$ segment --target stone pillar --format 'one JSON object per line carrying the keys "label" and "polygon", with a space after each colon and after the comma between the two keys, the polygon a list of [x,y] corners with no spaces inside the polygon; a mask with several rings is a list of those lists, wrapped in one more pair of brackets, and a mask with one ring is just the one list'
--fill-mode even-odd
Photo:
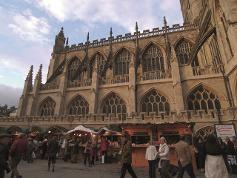
{"label": "stone pillar", "polygon": [[33,70],[33,66],[31,66],[31,67],[26,78],[23,90],[22,96],[20,98],[17,111],[17,116],[22,116],[26,115],[26,109],[28,104],[27,103],[29,95],[30,91],[31,93],[32,86]]}
{"label": "stone pillar", "polygon": [[178,114],[179,112],[184,110],[184,105],[183,94],[181,80],[179,67],[178,60],[175,53],[174,47],[172,45],[172,53],[171,68],[173,83],[173,87],[175,103],[175,108],[177,112]]}
{"label": "stone pillar", "polygon": [[129,65],[129,108],[127,105],[127,111],[129,114],[137,112],[136,111],[136,81],[135,64],[135,57],[133,54]]}
{"label": "stone pillar", "polygon": [[93,69],[92,76],[91,90],[90,93],[89,109],[89,113],[94,114],[96,114],[98,109],[97,107],[99,106],[97,105],[98,99],[98,86],[99,82],[98,73],[98,68],[97,64],[98,62],[96,59],[95,62]]}
{"label": "stone pillar", "polygon": [[57,100],[54,102],[56,102],[55,111],[54,115],[63,115],[66,110],[66,106],[67,108],[65,101],[65,93],[67,86],[67,67],[65,67],[63,73],[62,77],[61,75],[59,86],[59,90],[57,94]]}
{"label": "stone pillar", "polygon": [[32,95],[33,93],[32,99],[33,97],[32,102],[31,104],[30,102],[29,108],[28,110],[31,116],[36,116],[38,114],[37,107],[36,108],[37,104],[38,94],[40,90],[42,79],[42,65],[41,65],[37,74],[34,81],[33,91]]}

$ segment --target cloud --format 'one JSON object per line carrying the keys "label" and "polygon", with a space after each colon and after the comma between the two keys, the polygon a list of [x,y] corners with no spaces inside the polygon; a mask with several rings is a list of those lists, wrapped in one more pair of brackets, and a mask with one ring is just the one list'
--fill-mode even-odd
{"label": "cloud", "polygon": [[0,105],[8,104],[6,105],[11,106],[17,106],[18,104],[19,99],[22,93],[22,88],[16,88],[6,85],[4,85],[0,84]]}
{"label": "cloud", "polygon": [[[70,0],[70,4],[67,0],[40,0],[30,2],[34,4],[45,11],[50,15],[62,22],[66,21],[75,20],[80,20],[87,24],[106,23],[112,23],[117,24],[121,26],[130,31],[134,31],[134,25],[137,20],[142,28],[150,28],[155,27],[162,22],[162,14],[174,14],[170,20],[171,23],[178,23],[173,21],[173,18],[178,19],[177,15],[180,19],[180,15],[178,10],[177,5],[179,6],[178,0],[120,0]],[[171,8],[176,10],[175,11],[171,11],[170,7]]]}
{"label": "cloud", "polygon": [[14,33],[20,37],[21,39],[26,40],[37,42],[43,42],[48,41],[47,35],[49,35],[50,31],[50,26],[48,23],[47,19],[40,17],[33,16],[30,10],[28,10],[30,9],[26,10],[21,13],[14,13],[12,18],[12,22],[8,24],[8,26],[13,32]]}
{"label": "cloud", "polygon": [[[43,82],[45,82],[47,73],[48,66],[50,59],[51,46],[47,45],[38,45],[34,46],[29,46],[31,47],[21,49],[17,54],[13,53],[6,53],[0,51],[0,72],[5,71],[14,72],[18,74],[17,76],[22,76],[19,78],[14,79],[17,80],[21,80],[22,82],[21,86],[25,85],[24,84],[24,80],[28,72],[31,65],[34,65],[34,73],[36,74],[38,70],[39,65],[43,63]],[[0,74],[5,78],[10,78],[11,76]]]}

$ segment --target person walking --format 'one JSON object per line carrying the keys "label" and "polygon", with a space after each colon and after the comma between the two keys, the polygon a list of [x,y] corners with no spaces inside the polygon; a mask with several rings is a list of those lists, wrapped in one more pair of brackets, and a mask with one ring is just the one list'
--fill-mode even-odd
{"label": "person walking", "polygon": [[127,170],[132,177],[133,178],[137,178],[137,177],[131,165],[132,161],[132,145],[131,141],[128,134],[127,136],[126,134],[124,141],[124,145],[122,147],[121,157],[121,161],[122,165],[120,178],[124,178],[126,173]]}
{"label": "person walking", "polygon": [[45,155],[47,151],[48,140],[45,138],[42,143],[41,148],[42,152],[41,159],[43,160],[45,157]]}
{"label": "person walking", "polygon": [[26,158],[28,163],[33,163],[33,159],[32,155],[35,149],[35,144],[34,146],[33,139],[32,138],[28,138],[28,143],[27,147]]}
{"label": "person walking", "polygon": [[101,162],[102,164],[106,163],[107,159],[107,153],[109,144],[105,137],[101,137],[100,149],[101,157]]}
{"label": "person walking", "polygon": [[0,135],[0,178],[4,178],[5,176],[5,170],[7,173],[11,171],[10,170],[7,160],[8,162],[9,147],[8,147],[10,140],[10,135]]}
{"label": "person walking", "polygon": [[205,174],[206,178],[228,178],[228,173],[223,157],[223,151],[216,138],[214,135],[209,135],[207,139],[207,141],[205,145],[206,152],[205,167]]}
{"label": "person walking", "polygon": [[150,141],[150,143],[146,150],[145,158],[148,162],[149,166],[149,178],[156,178],[156,164],[158,153],[156,148],[154,144],[153,145],[153,141]]}
{"label": "person walking", "polygon": [[76,138],[75,139],[72,151],[72,157],[71,162],[73,163],[77,163],[78,159],[79,151],[79,140],[80,139]]}
{"label": "person walking", "polygon": [[96,157],[97,153],[97,145],[95,141],[92,145],[92,147],[90,153],[90,157],[91,165],[94,166],[95,164]]}
{"label": "person walking", "polygon": [[25,134],[20,134],[13,143],[10,149],[10,153],[11,167],[12,171],[11,178],[14,178],[14,175],[17,178],[22,178],[18,170],[18,166],[24,154],[25,156],[27,149],[27,140]]}
{"label": "person walking", "polygon": [[88,161],[89,166],[90,168],[91,166],[90,154],[92,149],[92,144],[91,140],[88,140],[88,141],[85,146],[84,153],[84,163],[85,167]]}
{"label": "person walking", "polygon": [[192,163],[192,156],[190,148],[188,144],[184,141],[185,137],[184,136],[180,136],[178,143],[175,144],[175,148],[178,160],[178,177],[176,178],[183,178],[183,175],[186,170],[190,178],[196,178],[196,177],[193,170]]}
{"label": "person walking", "polygon": [[205,146],[204,142],[200,137],[195,145],[195,150],[196,154],[197,164],[198,170],[199,168],[201,172],[204,172],[205,160],[206,153],[205,152]]}
{"label": "person walking", "polygon": [[160,145],[158,154],[160,159],[159,164],[159,166],[161,178],[169,178],[172,176],[169,173],[169,160],[168,155],[169,157],[169,148],[167,144],[167,142],[165,138],[166,137],[161,137],[160,140]]}
{"label": "person walking", "polygon": [[51,165],[52,163],[52,172],[56,171],[55,170],[55,167],[57,154],[59,150],[59,145],[57,141],[57,137],[55,136],[53,136],[51,140],[48,143],[48,171],[50,171]]}

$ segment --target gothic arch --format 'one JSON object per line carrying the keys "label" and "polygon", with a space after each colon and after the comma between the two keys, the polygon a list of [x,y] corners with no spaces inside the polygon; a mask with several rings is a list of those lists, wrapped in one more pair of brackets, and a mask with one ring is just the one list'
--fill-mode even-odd
{"label": "gothic arch", "polygon": [[130,51],[125,48],[121,48],[116,54],[114,57],[114,67],[113,69],[114,75],[125,75],[129,73],[129,64],[131,60],[131,55]]}
{"label": "gothic arch", "polygon": [[55,111],[56,102],[50,97],[49,96],[45,98],[41,103],[38,110],[38,115],[41,116],[53,116]]}
{"label": "gothic arch", "polygon": [[72,58],[68,61],[67,68],[67,76],[68,80],[73,81],[75,78],[78,72],[78,70],[82,63],[81,62],[80,58],[79,58],[76,56]]}
{"label": "gothic arch", "polygon": [[173,45],[175,49],[179,43],[184,40],[188,42],[193,46],[195,42],[189,38],[182,36],[178,38]]}
{"label": "gothic arch", "polygon": [[151,112],[156,112],[154,113],[159,114],[160,112],[164,112],[165,114],[169,114],[170,112],[170,106],[168,98],[164,95],[163,95],[154,88],[152,88],[146,92],[141,98],[139,104],[140,112],[150,113]]}
{"label": "gothic arch", "polygon": [[165,50],[160,43],[151,41],[149,42],[145,45],[141,51],[141,56],[143,56],[146,51],[149,47],[149,46],[153,45],[157,47],[159,49],[160,49],[164,57],[166,56],[166,54]]}
{"label": "gothic arch", "polygon": [[80,95],[76,95],[69,103],[67,109],[67,114],[72,115],[82,115],[84,116],[88,114],[89,112],[89,104],[86,99],[82,96]]}
{"label": "gothic arch", "polygon": [[[191,50],[193,45],[193,43],[192,43],[188,40],[187,39],[182,37],[182,38],[179,39],[176,43],[174,47],[177,59],[179,64],[182,65],[188,64],[189,59],[191,54]],[[198,63],[196,60],[195,62],[198,64]]]}
{"label": "gothic arch", "polygon": [[164,71],[165,69],[165,60],[164,55],[159,47],[153,43],[152,43],[146,47],[142,55],[142,60],[141,60],[143,72],[161,71]]}
{"label": "gothic arch", "polygon": [[135,55],[134,50],[136,49],[132,50],[129,48],[125,46],[120,47],[118,50],[116,50],[112,57],[114,60],[118,54],[123,50],[127,50],[130,54],[131,55]]}
{"label": "gothic arch", "polygon": [[217,110],[221,109],[221,103],[218,96],[217,97],[216,92],[213,92],[213,90],[208,88],[201,84],[199,84],[196,86],[191,90],[190,91],[186,98],[186,102],[188,110],[206,110],[204,111],[211,110]]}
{"label": "gothic arch", "polygon": [[90,62],[91,74],[90,74],[92,78],[92,74],[95,63],[95,60],[97,60],[97,64],[98,72],[101,76],[103,72],[104,74],[105,67],[106,69],[107,58],[104,54],[99,51],[95,52],[97,53],[94,53],[90,59]]}
{"label": "gothic arch", "polygon": [[194,134],[194,139],[195,137],[197,141],[200,137],[203,141],[206,141],[207,137],[212,134],[214,134],[214,127],[212,126],[207,126],[203,127],[197,130]]}
{"label": "gothic arch", "polygon": [[126,114],[127,112],[126,102],[117,94],[113,92],[108,93],[102,100],[101,103],[101,109],[100,107],[101,113],[108,115],[109,114],[115,114],[117,116],[119,114]]}

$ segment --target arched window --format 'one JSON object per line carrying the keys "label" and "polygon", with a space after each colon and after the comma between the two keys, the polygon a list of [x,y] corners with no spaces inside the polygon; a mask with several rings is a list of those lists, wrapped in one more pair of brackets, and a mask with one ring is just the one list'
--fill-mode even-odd
{"label": "arched window", "polygon": [[212,36],[210,41],[209,46],[211,52],[212,58],[212,62],[215,67],[217,67],[220,63],[221,65],[221,58],[219,48],[217,43],[216,38],[215,36]]}
{"label": "arched window", "polygon": [[89,105],[87,101],[82,97],[79,94],[77,97],[73,99],[69,105],[68,109],[69,115],[82,115],[84,116],[89,113]]}
{"label": "arched window", "polygon": [[165,112],[167,115],[170,111],[170,106],[168,102],[167,98],[161,95],[154,89],[144,95],[141,101],[141,112],[148,112],[146,113],[152,112],[156,112],[154,113],[159,114],[161,112]]}
{"label": "arched window", "polygon": [[95,66],[94,67],[96,60],[97,62],[97,64],[98,74],[102,75],[102,71],[103,72],[105,68],[106,61],[107,60],[103,57],[104,56],[99,53],[97,53],[92,61],[93,61],[92,64],[93,69]]}
{"label": "arched window", "polygon": [[[80,65],[81,64],[80,59],[79,60],[76,56],[74,59],[72,59],[68,66],[68,80],[72,81],[76,79],[77,75],[76,77],[76,73]],[[79,74],[78,75],[79,77]]]}
{"label": "arched window", "polygon": [[125,102],[118,96],[114,93],[112,93],[108,95],[104,100],[102,106],[102,113],[109,115],[107,114],[116,114],[114,115],[121,114],[125,114],[127,111]]}
{"label": "arched window", "polygon": [[196,87],[189,95],[187,99],[188,107],[189,110],[206,110],[204,111],[211,110],[217,110],[221,109],[221,105],[218,97],[213,93],[204,88],[201,84],[200,86]]}
{"label": "arched window", "polygon": [[40,106],[39,113],[40,116],[53,116],[54,114],[54,112],[56,104],[54,100],[52,98],[48,97],[48,98],[44,100]]}
{"label": "arched window", "polygon": [[118,54],[115,59],[115,67],[114,74],[117,75],[124,75],[129,73],[129,69],[130,55],[129,51],[125,49],[122,49]]}
{"label": "arched window", "polygon": [[183,38],[177,45],[175,49],[177,58],[179,62],[180,65],[184,65],[188,63],[188,60],[190,56],[191,48],[191,44],[185,40]]}
{"label": "arched window", "polygon": [[160,71],[164,71],[164,59],[161,51],[158,47],[153,44],[148,47],[143,55],[142,62],[143,73],[144,72]]}

